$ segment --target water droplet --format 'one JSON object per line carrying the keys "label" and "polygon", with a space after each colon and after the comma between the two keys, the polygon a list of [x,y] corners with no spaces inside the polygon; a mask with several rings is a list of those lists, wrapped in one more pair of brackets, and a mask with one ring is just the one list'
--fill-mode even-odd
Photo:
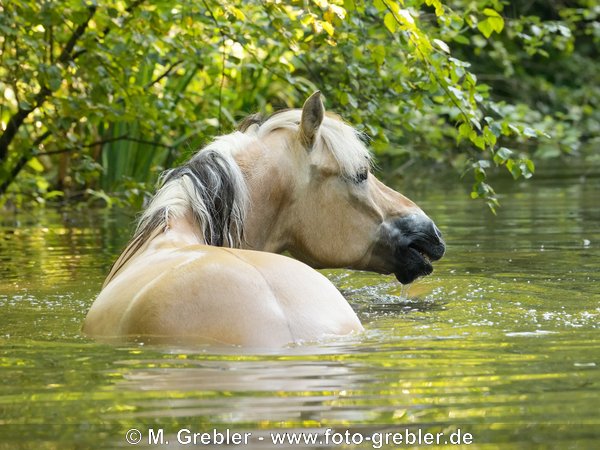
{"label": "water droplet", "polygon": [[401,297],[404,298],[408,298],[408,294],[411,286],[412,284],[410,283],[408,284],[403,284],[401,290]]}

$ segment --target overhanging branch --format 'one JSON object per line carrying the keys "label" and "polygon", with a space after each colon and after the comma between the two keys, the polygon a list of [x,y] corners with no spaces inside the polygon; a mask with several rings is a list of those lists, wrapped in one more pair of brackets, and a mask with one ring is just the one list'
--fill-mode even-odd
{"label": "overhanging branch", "polygon": [[[44,103],[52,91],[46,86],[42,86],[34,98],[34,105],[29,108],[22,108],[19,106],[17,112],[11,116],[4,132],[0,137],[0,163],[6,161],[8,154],[8,147],[13,140],[24,121],[32,112]],[[87,28],[89,23],[96,11],[95,5],[88,7],[88,15],[85,21],[78,25],[65,45],[57,61],[64,64],[72,60],[74,47]]]}
{"label": "overhanging branch", "polygon": [[173,148],[173,146],[154,141],[150,141],[125,135],[121,135],[116,137],[99,140],[91,143],[85,144],[80,145],[76,147],[66,147],[45,152],[34,153],[34,156],[45,156],[57,154],[73,152],[78,150],[82,148],[89,148],[113,142],[120,141],[127,141],[140,143],[149,145],[157,147],[161,147],[169,150]]}
{"label": "overhanging branch", "polygon": [[35,154],[35,148],[39,147],[39,145],[51,135],[51,131],[46,131],[35,140],[32,145],[32,148],[20,157],[16,164],[13,167],[10,172],[6,179],[2,180],[0,184],[0,195],[2,195],[10,185],[23,168]]}

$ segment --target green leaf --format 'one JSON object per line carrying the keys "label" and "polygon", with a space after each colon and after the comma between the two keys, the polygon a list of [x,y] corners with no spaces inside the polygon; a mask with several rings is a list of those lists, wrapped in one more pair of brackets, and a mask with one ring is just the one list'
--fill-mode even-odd
{"label": "green leaf", "polygon": [[382,45],[375,45],[370,48],[373,59],[377,64],[379,66],[380,66],[384,63],[386,55],[385,47]]}
{"label": "green leaf", "polygon": [[511,172],[516,179],[519,176],[523,176],[526,180],[532,177],[535,170],[535,167],[532,161],[528,159],[520,159],[516,163],[511,165]]}
{"label": "green leaf", "polygon": [[380,12],[386,10],[387,10],[386,6],[382,0],[374,0],[373,2],[373,6]]}
{"label": "green leaf", "polygon": [[46,193],[50,185],[50,184],[45,178],[38,176],[35,180],[36,187],[39,193]]}
{"label": "green leaf", "polygon": [[494,157],[494,162],[497,164],[504,164],[508,159],[513,152],[509,149],[505,147],[501,147],[495,152]]}
{"label": "green leaf", "polygon": [[470,43],[469,39],[466,36],[459,34],[452,38],[453,41],[464,45],[469,45]]}
{"label": "green leaf", "polygon": [[440,17],[444,15],[444,9],[442,4],[440,0],[426,0],[426,4],[429,6],[434,6],[435,10],[436,17]]}
{"label": "green leaf", "polygon": [[484,8],[483,12],[486,16],[491,17],[500,17],[500,14],[496,11],[494,9],[488,8]]}
{"label": "green leaf", "polygon": [[392,13],[389,12],[385,15],[384,20],[384,24],[387,29],[393,34],[397,31],[398,27],[398,23],[394,17]]}
{"label": "green leaf", "polygon": [[87,194],[93,198],[103,200],[108,208],[111,208],[114,204],[114,199],[103,191],[99,190],[88,189],[87,188],[86,193]]}
{"label": "green leaf", "polygon": [[485,150],[485,140],[483,136],[481,136],[477,135],[475,138],[471,138],[471,141],[479,148],[483,150]]}
{"label": "green leaf", "polygon": [[26,100],[21,100],[18,105],[20,109],[24,110],[28,110],[33,109],[33,106]]}
{"label": "green leaf", "polygon": [[481,182],[485,180],[486,178],[486,174],[484,170],[480,168],[478,168],[474,170],[474,175],[475,179],[477,182]]}
{"label": "green leaf", "polygon": [[35,158],[31,158],[28,162],[27,165],[36,172],[40,173],[44,171],[44,167],[41,163],[38,158],[34,157]]}
{"label": "green leaf", "polygon": [[458,127],[459,135],[460,136],[464,138],[469,138],[470,134],[472,130],[471,126],[467,123],[463,123]]}
{"label": "green leaf", "polygon": [[64,197],[64,195],[65,195],[63,191],[53,190],[46,193],[45,198],[48,200],[54,199],[60,197]]}
{"label": "green leaf", "polygon": [[433,39],[433,41],[432,42],[436,44],[440,49],[446,53],[450,54],[450,49],[446,42],[443,41],[438,39]]}
{"label": "green leaf", "polygon": [[506,166],[509,171],[512,175],[515,180],[519,178],[522,174],[520,166],[512,159],[508,159],[506,162]]}
{"label": "green leaf", "polygon": [[492,195],[491,195],[486,198],[486,203],[492,213],[495,215],[497,214],[496,208],[500,206],[498,199]]}
{"label": "green leaf", "polygon": [[330,37],[334,35],[334,28],[329,22],[325,21],[320,21],[320,23],[322,27]]}
{"label": "green leaf", "polygon": [[504,19],[501,17],[491,17],[487,19],[490,23],[494,31],[498,32],[499,33],[503,30],[504,26]]}
{"label": "green leaf", "polygon": [[496,143],[497,138],[488,126],[485,126],[483,130],[483,138],[484,136],[485,143],[491,147],[493,147]]}
{"label": "green leaf", "polygon": [[485,19],[486,20],[480,21],[478,22],[477,27],[480,32],[487,38],[489,38],[493,32],[494,30],[489,20]]}
{"label": "green leaf", "polygon": [[62,83],[62,77],[60,69],[56,66],[50,66],[47,71],[48,81],[48,86],[53,92],[57,91],[60,87]]}
{"label": "green leaf", "polygon": [[486,7],[483,11],[487,18],[478,22],[477,27],[482,34],[488,39],[494,31],[499,33],[503,30],[504,26],[504,20],[500,14],[494,10]]}
{"label": "green leaf", "polygon": [[246,17],[242,11],[238,8],[234,6],[230,6],[229,11],[234,15],[237,20],[244,21],[246,20]]}

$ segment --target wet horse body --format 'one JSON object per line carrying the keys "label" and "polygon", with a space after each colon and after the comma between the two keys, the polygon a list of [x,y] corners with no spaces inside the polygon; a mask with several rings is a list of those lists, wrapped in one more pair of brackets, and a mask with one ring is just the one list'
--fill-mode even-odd
{"label": "wet horse body", "polygon": [[[442,257],[445,246],[434,223],[410,200],[382,184],[370,172],[370,155],[354,129],[335,116],[325,115],[319,92],[309,97],[302,110],[290,110],[278,113],[263,121],[251,118],[242,124],[241,130],[216,139],[182,167],[166,173],[163,184],[143,214],[134,238],[115,264],[101,292],[88,313],[82,330],[93,336],[112,339],[140,339],[151,342],[232,344],[259,347],[269,347],[362,331],[359,319],[337,289],[313,267],[345,267],[394,274],[403,283],[432,272],[431,261]],[[297,260],[278,254],[288,250]]]}

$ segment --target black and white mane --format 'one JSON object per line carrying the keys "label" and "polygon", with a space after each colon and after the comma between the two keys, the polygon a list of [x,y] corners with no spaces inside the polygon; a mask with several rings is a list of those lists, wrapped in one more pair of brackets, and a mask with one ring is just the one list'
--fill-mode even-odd
{"label": "black and white mane", "polygon": [[189,213],[199,231],[201,241],[208,245],[240,248],[243,237],[243,226],[247,205],[247,196],[246,185],[240,169],[231,155],[216,149],[207,148],[198,153],[182,166],[165,172],[160,180],[162,186],[140,218],[135,236],[140,235],[148,237],[156,230],[166,231],[169,226],[169,221]]}

